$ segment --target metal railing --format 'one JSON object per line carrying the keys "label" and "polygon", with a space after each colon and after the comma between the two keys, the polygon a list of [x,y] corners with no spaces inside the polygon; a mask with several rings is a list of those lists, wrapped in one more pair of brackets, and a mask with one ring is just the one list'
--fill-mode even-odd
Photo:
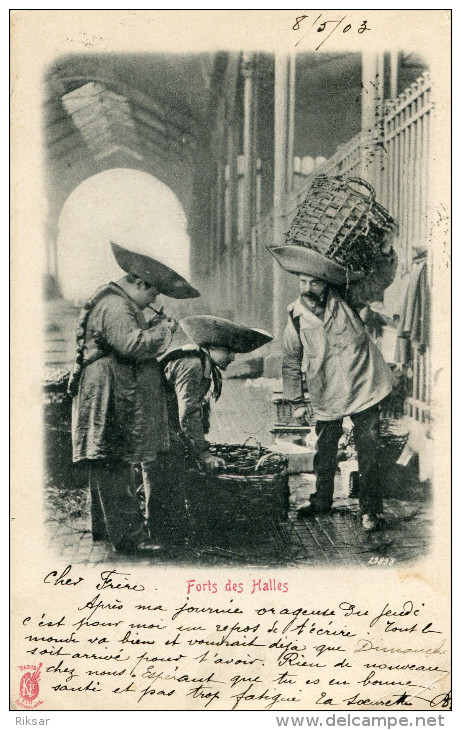
{"label": "metal railing", "polygon": [[411,395],[406,398],[404,408],[405,414],[416,421],[423,423],[430,421],[430,400],[429,357],[429,352],[427,349],[424,353],[420,353],[417,347],[412,346],[412,369],[413,373],[411,389]]}
{"label": "metal railing", "polygon": [[[387,102],[382,127],[384,145],[381,157],[380,173],[376,183],[378,197],[399,223],[399,229],[395,244],[399,257],[400,272],[403,277],[410,274],[415,247],[427,248],[429,232],[428,227],[428,211],[430,148],[430,129],[433,106],[431,99],[431,81],[429,73],[425,73],[418,79],[395,100]],[[414,345],[412,351],[413,374],[411,395],[405,401],[405,413],[412,419],[424,423],[430,419],[430,350],[426,349],[422,354]]]}
{"label": "metal railing", "polygon": [[402,274],[408,274],[411,268],[412,250],[414,246],[426,247],[428,232],[427,216],[428,206],[428,185],[430,150],[430,128],[433,105],[431,98],[431,78],[426,72],[395,100],[387,102],[382,129],[384,146],[377,190],[380,199],[399,223],[398,244]]}

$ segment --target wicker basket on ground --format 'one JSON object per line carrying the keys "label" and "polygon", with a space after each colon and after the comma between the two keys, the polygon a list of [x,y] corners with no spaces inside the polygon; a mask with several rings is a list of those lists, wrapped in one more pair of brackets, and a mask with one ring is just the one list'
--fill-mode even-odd
{"label": "wicker basket on ground", "polygon": [[72,400],[67,391],[69,373],[60,369],[50,369],[46,371],[43,387],[44,439],[44,456],[45,476],[48,483],[55,486],[70,487],[80,486],[82,482],[82,476],[80,471],[72,462],[71,414],[72,410]]}
{"label": "wicker basket on ground", "polygon": [[227,467],[217,472],[204,474],[193,468],[188,470],[185,490],[189,508],[196,522],[212,529],[219,529],[223,526],[231,527],[244,524],[256,526],[268,520],[282,521],[287,519],[289,494],[286,456],[271,452],[261,446],[218,444],[212,444],[209,449],[214,455],[224,459]]}

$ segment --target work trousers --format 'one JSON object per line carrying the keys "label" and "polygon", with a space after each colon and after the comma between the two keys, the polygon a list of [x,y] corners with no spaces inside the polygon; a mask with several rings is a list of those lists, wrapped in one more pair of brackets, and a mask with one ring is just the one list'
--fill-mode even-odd
{"label": "work trousers", "polygon": [[91,524],[92,536],[95,541],[108,539],[116,550],[129,550],[133,548],[148,536],[140,506],[134,494],[131,465],[121,461],[103,460],[90,460],[88,464],[88,477],[90,493],[91,512]]}
{"label": "work trousers", "polygon": [[183,461],[179,453],[168,452],[160,454],[156,460],[142,463],[142,475],[145,497],[145,515],[146,523],[151,539],[162,542],[171,543],[180,542],[186,528],[185,501],[185,475]]}
{"label": "work trousers", "polygon": [[[353,425],[353,432],[359,467],[359,504],[361,514],[369,514],[376,515],[383,512],[381,475],[379,465],[379,404],[358,413],[350,415]],[[310,497],[311,504],[319,511],[325,511],[331,508],[334,490],[334,479],[337,466],[337,459],[338,443],[342,433],[342,419],[330,421],[317,421],[316,426],[317,441],[314,459],[314,469],[316,476],[316,490]]]}

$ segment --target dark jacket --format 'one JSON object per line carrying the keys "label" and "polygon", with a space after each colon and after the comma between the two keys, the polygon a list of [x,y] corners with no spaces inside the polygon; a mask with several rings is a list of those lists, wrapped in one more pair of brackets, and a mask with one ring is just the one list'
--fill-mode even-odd
{"label": "dark jacket", "polygon": [[85,328],[84,364],[78,386],[78,391],[73,400],[72,436],[74,460],[116,458],[132,463],[154,460],[158,452],[168,450],[169,444],[165,386],[162,370],[156,358],[166,350],[171,341],[171,332],[166,323],[161,321],[149,329],[142,311],[118,285],[111,285],[110,291],[99,299],[90,311]]}
{"label": "dark jacket", "polygon": [[189,445],[197,456],[208,450],[209,445],[205,437],[208,430],[209,402],[206,397],[212,388],[215,396],[220,394],[216,391],[221,376],[205,351],[201,348],[190,346],[168,353],[162,361],[166,378],[170,389],[169,407],[170,421],[174,429],[180,429],[187,439]]}

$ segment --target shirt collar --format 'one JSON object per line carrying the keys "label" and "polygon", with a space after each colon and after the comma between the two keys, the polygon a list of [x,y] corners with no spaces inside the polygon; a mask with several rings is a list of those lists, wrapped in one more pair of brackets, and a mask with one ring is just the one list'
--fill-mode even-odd
{"label": "shirt collar", "polygon": [[201,348],[204,353],[205,353],[204,364],[203,377],[207,379],[211,379],[211,375],[212,371],[213,363],[209,354],[206,349],[202,348]]}
{"label": "shirt collar", "polygon": [[[301,316],[313,324],[323,323],[305,304],[301,295],[294,301],[292,312],[292,317],[299,317]],[[328,292],[325,307],[325,312],[323,320],[324,325],[330,320],[334,312],[336,302],[336,298],[333,293],[331,287]]]}

